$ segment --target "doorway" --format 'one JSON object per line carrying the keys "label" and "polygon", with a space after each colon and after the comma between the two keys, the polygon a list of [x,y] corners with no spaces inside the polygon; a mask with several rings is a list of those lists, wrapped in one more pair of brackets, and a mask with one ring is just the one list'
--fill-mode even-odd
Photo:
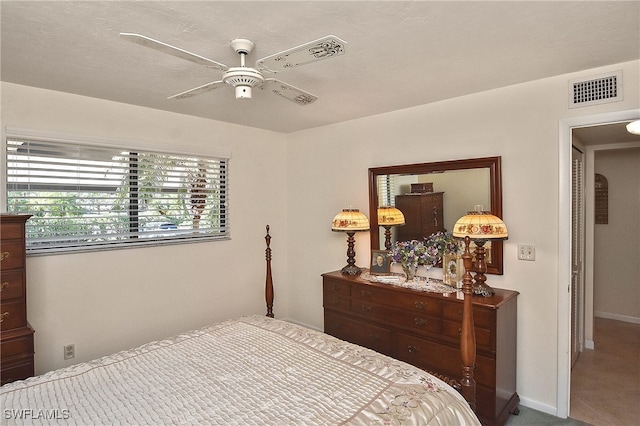
{"label": "doorway", "polygon": [[[557,409],[556,415],[563,418],[568,417],[570,408],[570,386],[572,357],[572,329],[573,319],[571,306],[574,295],[571,287],[573,266],[572,261],[572,245],[573,237],[572,224],[573,200],[572,196],[573,148],[573,133],[574,129],[600,126],[611,123],[617,123],[633,120],[640,118],[640,110],[631,110],[560,120],[559,149],[559,229],[558,250],[559,257],[558,270],[558,364]],[[589,337],[589,327],[593,332],[593,306],[592,302],[593,290],[593,263],[589,263],[589,259],[593,259],[593,228],[589,223],[593,224],[590,214],[590,207],[587,201],[585,215],[585,262],[584,275],[585,279],[584,304],[584,334]],[[589,186],[590,179],[586,179],[585,185],[587,194],[593,188]],[[587,155],[587,167],[585,167],[585,175],[589,176],[588,157]],[[591,293],[591,303],[589,303],[589,293]]]}
{"label": "doorway", "polygon": [[[640,386],[640,370],[618,366],[633,365],[640,348],[637,344],[640,330],[640,314],[638,310],[640,270],[636,261],[640,256],[640,227],[637,220],[640,214],[640,200],[638,196],[640,161],[640,143],[631,141],[626,143],[591,145],[585,146],[589,160],[588,177],[591,187],[587,195],[590,200],[589,212],[592,217],[587,226],[593,235],[593,255],[590,260],[593,288],[588,294],[593,305],[588,319],[594,324],[589,330],[592,350],[582,351],[576,363],[572,363],[569,415],[573,418],[595,425],[636,425],[640,410],[636,401]],[[589,129],[576,129],[575,135]],[[573,292],[572,302],[577,297]]]}

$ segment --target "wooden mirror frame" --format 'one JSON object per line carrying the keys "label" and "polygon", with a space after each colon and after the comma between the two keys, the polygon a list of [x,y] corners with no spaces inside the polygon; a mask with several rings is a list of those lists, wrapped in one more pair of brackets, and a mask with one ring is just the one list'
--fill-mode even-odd
{"label": "wooden mirror frame", "polygon": [[[370,230],[371,250],[380,249],[380,228],[377,222],[378,194],[377,187],[377,177],[380,175],[401,174],[405,175],[410,174],[418,175],[446,171],[484,168],[488,168],[490,173],[490,212],[502,219],[502,193],[501,170],[501,156],[469,159],[443,161],[439,162],[412,164],[369,168],[369,217],[372,225]],[[501,275],[503,274],[503,244],[501,240],[491,241],[491,262],[487,264],[487,273]]]}

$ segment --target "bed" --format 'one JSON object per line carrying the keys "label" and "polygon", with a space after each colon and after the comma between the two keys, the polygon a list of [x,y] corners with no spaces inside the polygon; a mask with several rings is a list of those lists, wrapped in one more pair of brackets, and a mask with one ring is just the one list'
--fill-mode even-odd
{"label": "bed", "polygon": [[3,421],[7,424],[170,424],[262,425],[335,425],[342,424],[365,425],[480,425],[466,398],[444,380],[405,363],[311,329],[273,318],[273,289],[269,227],[266,242],[267,275],[265,289],[267,315],[247,316],[214,324],[160,341],[2,386],[0,393]]}

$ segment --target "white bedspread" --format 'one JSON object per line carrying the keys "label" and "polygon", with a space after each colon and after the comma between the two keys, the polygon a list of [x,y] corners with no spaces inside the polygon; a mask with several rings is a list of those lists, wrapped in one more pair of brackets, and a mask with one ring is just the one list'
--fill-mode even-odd
{"label": "white bedspread", "polygon": [[261,316],[254,316],[223,322],[161,341],[3,386],[0,390],[3,424],[141,424],[274,425],[334,425],[343,424],[366,425],[479,425],[478,420],[458,393],[440,380],[407,364],[306,328]]}

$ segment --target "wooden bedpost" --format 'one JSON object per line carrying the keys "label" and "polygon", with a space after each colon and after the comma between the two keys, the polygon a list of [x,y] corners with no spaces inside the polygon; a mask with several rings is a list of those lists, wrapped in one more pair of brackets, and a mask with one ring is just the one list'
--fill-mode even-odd
{"label": "wooden bedpost", "polygon": [[474,377],[474,373],[476,357],[476,344],[472,304],[473,288],[473,279],[470,272],[472,265],[472,256],[469,251],[470,238],[468,236],[464,238],[465,246],[465,250],[462,256],[465,270],[462,280],[462,290],[464,294],[463,313],[460,344],[463,368],[462,372],[461,389],[461,393],[468,402],[474,412],[476,408],[476,383]]}
{"label": "wooden bedpost", "polygon": [[266,274],[265,293],[265,297],[267,309],[266,317],[274,318],[273,309],[273,304],[274,296],[271,263],[272,258],[271,253],[270,243],[271,237],[269,234],[270,225],[266,225],[266,231],[267,233],[265,237],[266,245],[265,258],[266,256]]}

